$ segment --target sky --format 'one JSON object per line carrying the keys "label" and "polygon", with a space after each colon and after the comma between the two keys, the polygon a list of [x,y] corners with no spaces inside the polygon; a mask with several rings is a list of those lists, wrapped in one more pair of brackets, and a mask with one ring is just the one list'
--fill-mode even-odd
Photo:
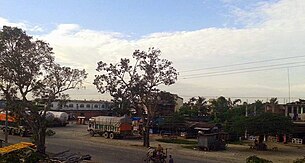
{"label": "sky", "polygon": [[176,83],[171,86],[163,86],[159,88],[182,96],[186,102],[192,96],[203,96],[209,98],[214,98],[222,95],[228,97],[246,100],[261,99],[266,101],[272,97],[279,97],[280,102],[286,102],[291,96],[291,100],[305,97],[305,0],[195,0],[191,1],[183,0],[128,0],[114,0],[110,1],[102,0],[55,0],[51,1],[39,0],[12,0],[8,1],[0,0],[0,26],[6,25],[19,27],[25,30],[30,35],[48,42],[54,49],[56,61],[63,65],[81,69],[85,68],[89,75],[85,83],[86,89],[78,90],[69,92],[72,99],[85,99],[89,100],[110,99],[110,95],[100,95],[92,83],[96,72],[97,61],[116,63],[122,58],[131,58],[132,52],[137,49],[147,51],[149,47],[159,48],[162,52],[161,58],[165,58],[171,61],[180,74]]}

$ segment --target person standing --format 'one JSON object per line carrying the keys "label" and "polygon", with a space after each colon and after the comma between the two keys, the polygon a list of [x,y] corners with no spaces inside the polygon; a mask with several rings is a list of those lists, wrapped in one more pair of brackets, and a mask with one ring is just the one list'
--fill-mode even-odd
{"label": "person standing", "polygon": [[169,154],[169,162],[167,163],[174,163],[174,161],[171,154],[170,156]]}

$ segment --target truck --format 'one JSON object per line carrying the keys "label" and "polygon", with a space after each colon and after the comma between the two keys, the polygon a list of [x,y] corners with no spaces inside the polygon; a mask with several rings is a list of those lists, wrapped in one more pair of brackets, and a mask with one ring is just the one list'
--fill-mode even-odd
{"label": "truck", "polygon": [[104,138],[108,138],[112,139],[117,138],[124,138],[132,135],[132,123],[131,118],[125,115],[125,116],[120,117],[104,116],[91,117],[89,120],[88,128],[87,130],[91,136],[93,136],[97,134],[104,137]]}
{"label": "truck", "polygon": [[[31,131],[28,126],[26,126],[22,119],[18,121],[17,121],[15,117],[11,116],[8,115],[8,126],[7,128],[8,134],[13,135],[19,135],[23,137],[28,135],[31,134]],[[0,126],[2,131],[5,132],[5,128],[6,114],[4,113],[0,113]]]}

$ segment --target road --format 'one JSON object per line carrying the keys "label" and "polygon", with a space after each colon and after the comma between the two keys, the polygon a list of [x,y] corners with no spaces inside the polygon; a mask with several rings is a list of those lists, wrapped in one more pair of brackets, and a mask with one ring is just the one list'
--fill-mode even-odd
{"label": "road", "polygon": [[[145,156],[146,150],[144,147],[139,146],[135,147],[129,146],[125,144],[120,145],[116,144],[114,145],[108,142],[101,142],[98,140],[105,141],[112,141],[114,140],[106,140],[101,137],[92,138],[83,130],[79,130],[83,128],[81,128],[70,126],[63,128],[52,128],[56,131],[56,135],[47,138],[46,140],[47,152],[54,153],[58,153],[66,150],[70,150],[72,152],[78,152],[82,154],[90,154],[92,157],[92,161],[100,163],[139,163],[143,162],[143,157]],[[219,161],[205,159],[196,157],[177,155],[173,154],[173,157],[176,163],[218,163]],[[30,141],[30,139],[22,137],[9,135],[9,143],[16,143],[22,141]],[[1,131],[0,137],[3,138],[3,134]],[[120,142],[115,140],[113,142]]]}

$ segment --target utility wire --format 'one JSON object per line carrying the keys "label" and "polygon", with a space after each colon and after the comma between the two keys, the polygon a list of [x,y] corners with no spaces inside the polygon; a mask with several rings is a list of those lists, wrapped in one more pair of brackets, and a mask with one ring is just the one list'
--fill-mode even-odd
{"label": "utility wire", "polygon": [[269,70],[282,69],[286,68],[284,69],[296,67],[301,67],[305,66],[305,64],[303,65],[290,66],[280,67],[271,68],[259,69],[255,70],[241,71],[234,72],[228,73],[220,73],[218,74],[204,75],[199,76],[187,77],[181,79],[186,79],[201,78],[205,77],[220,76],[226,75],[237,74],[244,73],[253,72],[262,71]]}
{"label": "utility wire", "polygon": [[214,69],[228,67],[237,66],[249,64],[261,63],[266,62],[276,61],[283,60],[291,59],[300,58],[304,58],[305,56],[305,55],[301,55],[299,56],[295,56],[287,57],[277,58],[265,60],[261,60],[248,62],[240,63],[225,65],[220,66],[210,67],[195,69],[180,71],[181,72],[189,72],[198,71],[210,69]]}
{"label": "utility wire", "polygon": [[191,76],[191,77],[204,75],[215,74],[222,73],[233,72],[237,71],[246,70],[258,69],[266,67],[274,67],[287,65],[296,64],[305,63],[305,61],[300,61],[298,62],[282,63],[281,64],[265,65],[262,66],[248,67],[235,69],[229,70],[216,71],[212,72],[207,72],[203,73],[191,74],[183,75],[180,77],[187,77]]}

